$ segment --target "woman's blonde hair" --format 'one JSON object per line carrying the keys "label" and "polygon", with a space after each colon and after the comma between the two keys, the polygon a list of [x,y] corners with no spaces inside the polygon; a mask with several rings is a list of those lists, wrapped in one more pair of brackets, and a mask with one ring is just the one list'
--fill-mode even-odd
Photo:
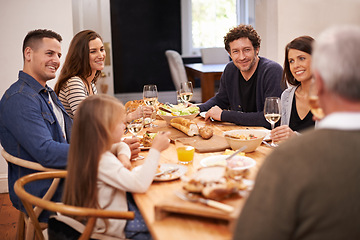
{"label": "woman's blonde hair", "polygon": [[65,187],[63,197],[63,202],[70,205],[94,208],[99,208],[98,200],[97,179],[99,162],[101,155],[110,149],[112,144],[112,132],[118,123],[125,120],[125,112],[123,104],[114,97],[100,94],[90,96],[81,102],[74,118],[69,152],[68,157],[68,167],[67,165],[68,174],[65,183]]}

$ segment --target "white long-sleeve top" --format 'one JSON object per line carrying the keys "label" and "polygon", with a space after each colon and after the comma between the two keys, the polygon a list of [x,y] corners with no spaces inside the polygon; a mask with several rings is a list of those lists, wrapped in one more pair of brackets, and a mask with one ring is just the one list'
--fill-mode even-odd
{"label": "white long-sleeve top", "polygon": [[[103,154],[99,163],[98,174],[98,199],[100,207],[104,209],[110,210],[127,211],[128,209],[127,205],[126,192],[132,192],[141,193],[146,191],[152,182],[158,165],[158,161],[160,157],[160,152],[155,149],[150,149],[149,153],[145,160],[143,165],[136,171],[131,171],[125,168],[115,155],[109,151]],[[127,220],[121,220],[109,219],[109,224],[105,233],[105,225],[102,220],[98,220],[96,224],[95,231],[107,234],[108,235],[120,237],[125,237],[124,232],[124,228]],[[117,147],[119,155],[119,148],[121,154],[124,154],[130,157],[130,150],[127,144],[123,142],[119,142]]]}

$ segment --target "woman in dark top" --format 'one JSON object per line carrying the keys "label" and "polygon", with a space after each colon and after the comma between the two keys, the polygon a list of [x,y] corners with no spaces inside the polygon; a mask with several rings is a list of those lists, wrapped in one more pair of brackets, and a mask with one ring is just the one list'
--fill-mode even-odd
{"label": "woman in dark top", "polygon": [[308,93],[312,78],[311,61],[312,44],[314,40],[311,36],[301,36],[288,43],[285,49],[285,56],[282,83],[284,87],[289,86],[281,95],[281,108],[282,112],[281,121],[281,125],[272,130],[271,137],[274,141],[281,141],[285,140],[301,131],[312,127],[313,128],[315,124],[308,102]]}

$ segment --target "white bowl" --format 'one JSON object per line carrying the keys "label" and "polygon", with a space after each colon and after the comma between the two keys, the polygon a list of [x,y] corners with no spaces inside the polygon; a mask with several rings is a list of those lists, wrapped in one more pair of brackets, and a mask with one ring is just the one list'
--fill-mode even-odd
{"label": "white bowl", "polygon": [[186,115],[178,116],[174,116],[162,115],[158,114],[158,116],[159,116],[169,124],[171,120],[171,119],[175,118],[180,117],[191,120],[195,118],[199,113],[193,113],[195,114]]}
{"label": "white bowl", "polygon": [[[242,152],[251,152],[255,151],[258,146],[259,146],[266,135],[266,134],[267,133],[262,130],[250,129],[241,129],[237,130],[232,130],[224,132],[223,134],[228,143],[233,150],[237,150],[243,146],[247,146],[247,148]],[[239,135],[250,136],[248,135],[252,134],[257,138],[247,140],[245,139],[239,139],[231,137],[228,136],[232,136]]]}

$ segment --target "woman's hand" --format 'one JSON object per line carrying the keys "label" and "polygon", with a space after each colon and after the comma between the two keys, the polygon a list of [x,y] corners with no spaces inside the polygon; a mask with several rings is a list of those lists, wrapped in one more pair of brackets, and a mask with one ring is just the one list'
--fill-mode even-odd
{"label": "woman's hand", "polygon": [[131,112],[127,114],[126,119],[127,122],[131,122],[133,120],[143,117],[145,118],[148,117],[150,118],[155,110],[154,109],[152,106],[139,106],[136,110]]}
{"label": "woman's hand", "polygon": [[294,131],[292,131],[288,125],[284,125],[277,127],[272,130],[270,136],[273,141],[276,142],[284,141],[285,140],[296,134]]}
{"label": "woman's hand", "polygon": [[170,132],[159,132],[155,137],[152,144],[152,148],[156,149],[160,152],[168,148],[170,144],[170,138],[169,140]]}

